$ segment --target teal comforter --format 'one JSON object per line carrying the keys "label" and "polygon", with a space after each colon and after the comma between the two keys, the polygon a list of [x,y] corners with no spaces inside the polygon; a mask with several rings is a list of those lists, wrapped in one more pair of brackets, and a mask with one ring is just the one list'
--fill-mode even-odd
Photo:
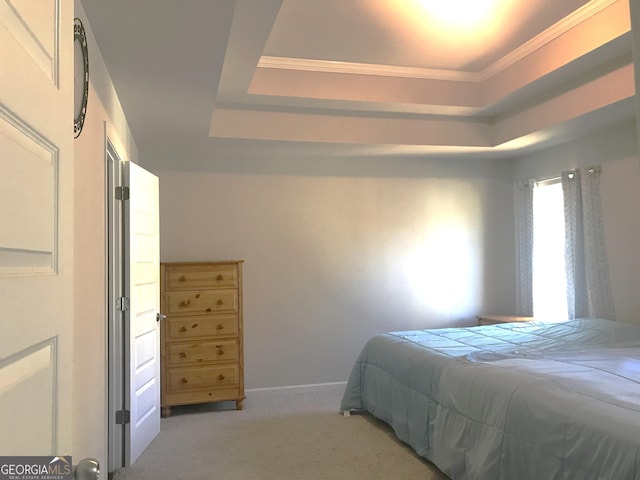
{"label": "teal comforter", "polygon": [[438,329],[389,333],[373,337],[363,349],[352,371],[341,405],[342,411],[365,410],[389,424],[400,439],[454,480],[517,480],[536,479],[623,480],[640,479],[640,326],[598,319],[582,319],[553,324],[537,322],[476,327]]}

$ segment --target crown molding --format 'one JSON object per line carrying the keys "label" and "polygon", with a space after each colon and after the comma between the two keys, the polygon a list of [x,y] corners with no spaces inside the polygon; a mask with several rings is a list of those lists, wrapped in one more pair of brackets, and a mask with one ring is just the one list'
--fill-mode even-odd
{"label": "crown molding", "polygon": [[515,49],[479,73],[480,81],[484,81],[499,73],[509,67],[541,48],[613,4],[622,0],[592,0],[528,41]]}
{"label": "crown molding", "polygon": [[380,76],[389,76],[394,77],[471,82],[480,81],[479,73],[449,70],[374,64],[306,59],[284,57],[262,56],[259,61],[258,68],[267,68],[319,72]]}
{"label": "crown molding", "polygon": [[395,77],[453,81],[476,83],[481,83],[516,63],[586,20],[620,0],[593,0],[580,8],[509,53],[480,72],[461,71],[413,67],[308,59],[268,56],[261,56],[257,68],[265,68],[317,72]]}

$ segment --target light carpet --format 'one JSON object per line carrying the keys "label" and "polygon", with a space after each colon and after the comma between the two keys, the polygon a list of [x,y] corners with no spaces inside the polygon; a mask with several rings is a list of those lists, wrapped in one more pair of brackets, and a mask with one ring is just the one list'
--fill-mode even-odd
{"label": "light carpet", "polygon": [[233,410],[234,403],[223,403],[174,407],[170,418],[162,419],[161,432],[133,466],[119,470],[114,475],[114,480],[289,480],[331,479],[340,480],[404,479],[409,480],[446,480],[445,476],[432,465],[419,457],[407,446],[398,440],[387,426],[367,415],[353,415],[345,418],[338,410],[343,390],[335,390],[307,393],[292,393],[275,396],[249,396],[242,411]]}

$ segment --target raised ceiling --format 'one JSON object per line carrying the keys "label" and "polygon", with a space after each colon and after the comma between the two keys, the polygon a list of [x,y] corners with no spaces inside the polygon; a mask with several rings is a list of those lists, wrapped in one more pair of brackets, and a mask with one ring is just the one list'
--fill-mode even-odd
{"label": "raised ceiling", "polygon": [[290,0],[282,3],[263,51],[263,56],[370,64],[378,65],[479,72],[585,5],[589,0],[541,0],[529,1],[507,0],[394,0]]}
{"label": "raised ceiling", "polygon": [[[191,0],[187,3],[151,0],[81,0],[143,158],[162,155],[209,156],[223,148],[354,155],[395,154],[490,157],[512,155],[569,139],[634,115],[634,78],[628,0],[363,0]],[[453,7],[443,12],[432,9],[439,5]]]}

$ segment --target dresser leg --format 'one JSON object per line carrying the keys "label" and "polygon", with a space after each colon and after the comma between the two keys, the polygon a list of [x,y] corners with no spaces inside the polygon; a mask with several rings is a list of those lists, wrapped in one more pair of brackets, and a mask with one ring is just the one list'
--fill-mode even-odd
{"label": "dresser leg", "polygon": [[241,399],[236,401],[236,410],[242,410],[243,408],[244,399]]}
{"label": "dresser leg", "polygon": [[162,418],[166,418],[171,416],[171,407],[169,406],[165,406],[161,407],[161,416]]}

